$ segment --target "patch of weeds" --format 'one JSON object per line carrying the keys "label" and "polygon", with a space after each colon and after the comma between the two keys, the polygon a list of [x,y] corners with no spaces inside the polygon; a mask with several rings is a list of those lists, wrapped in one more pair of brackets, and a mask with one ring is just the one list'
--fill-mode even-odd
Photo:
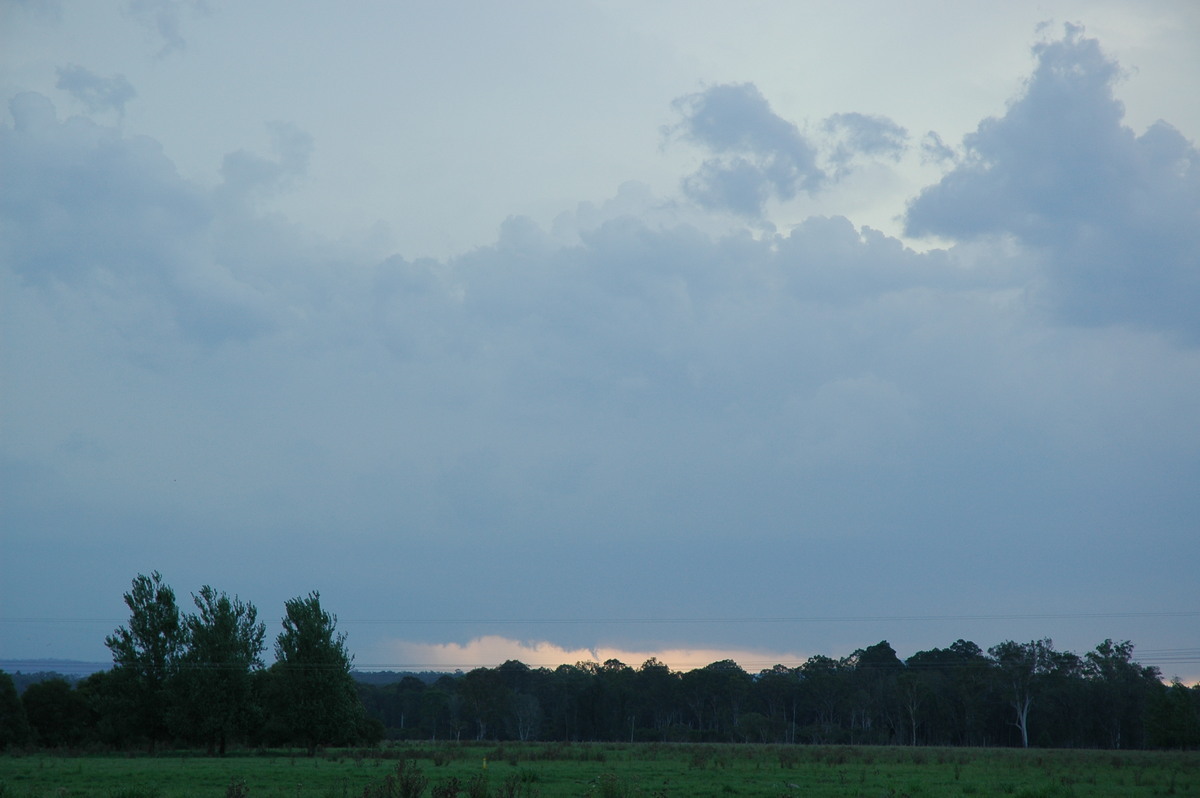
{"label": "patch of weeds", "polygon": [[519,798],[521,790],[522,782],[520,773],[508,773],[499,787],[499,798]]}
{"label": "patch of weeds", "polygon": [[401,760],[397,765],[394,773],[389,774],[379,784],[366,786],[362,794],[362,798],[419,798],[424,792],[428,785],[428,779],[414,762]]}
{"label": "patch of weeds", "polygon": [[466,786],[466,791],[468,798],[488,798],[489,793],[488,784],[488,780],[486,774],[480,773],[472,777],[468,782]]}
{"label": "patch of weeds", "polygon": [[451,777],[434,785],[431,790],[432,798],[457,798],[462,788],[461,782],[456,777]]}
{"label": "patch of weeds", "polygon": [[631,787],[623,780],[619,778],[613,773],[607,773],[601,775],[593,784],[594,789],[588,793],[599,798],[630,798],[633,794]]}

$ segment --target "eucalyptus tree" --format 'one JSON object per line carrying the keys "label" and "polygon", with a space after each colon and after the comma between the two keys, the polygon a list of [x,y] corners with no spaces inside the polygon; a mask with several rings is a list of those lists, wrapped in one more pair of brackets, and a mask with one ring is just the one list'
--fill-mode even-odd
{"label": "eucalyptus tree", "polygon": [[988,649],[996,665],[1008,695],[1009,706],[1015,711],[1013,724],[1018,729],[1023,747],[1029,747],[1029,714],[1045,676],[1052,671],[1055,651],[1049,638],[1021,644],[1009,640]]}
{"label": "eucalyptus tree", "polygon": [[1085,655],[1083,670],[1089,684],[1092,701],[1088,702],[1095,709],[1102,743],[1113,748],[1140,747],[1144,741],[1139,733],[1144,725],[1143,720],[1152,697],[1162,686],[1160,673],[1156,668],[1141,665],[1132,659],[1134,645],[1129,641],[1114,643],[1111,639],[1107,639]]}

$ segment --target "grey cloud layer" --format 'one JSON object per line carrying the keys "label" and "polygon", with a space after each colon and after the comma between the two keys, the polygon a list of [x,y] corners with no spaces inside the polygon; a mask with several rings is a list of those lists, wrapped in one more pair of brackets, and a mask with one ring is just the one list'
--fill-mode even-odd
{"label": "grey cloud layer", "polygon": [[[1108,88],[1113,69],[1088,40],[1073,36],[1044,47],[1028,93],[967,141],[968,159],[911,205],[911,228],[964,240],[951,250],[919,253],[842,217],[812,217],[785,234],[713,233],[693,224],[621,211],[636,189],[606,210],[585,207],[549,232],[521,216],[507,220],[493,245],[444,260],[371,257],[354,245],[318,240],[264,210],[263,201],[304,170],[312,144],[302,131],[277,125],[275,158],[236,152],[223,162],[223,184],[208,189],[182,178],[156,143],[79,117],[59,119],[46,97],[24,93],[11,102],[13,124],[0,127],[0,285],[6,298],[5,377],[20,388],[5,405],[3,525],[23,552],[53,560],[42,531],[100,524],[116,549],[147,552],[164,526],[182,535],[213,534],[264,554],[286,540],[298,574],[348,569],[375,601],[404,599],[415,616],[454,615],[453,580],[488,586],[497,614],[552,596],[561,614],[629,616],[691,602],[683,613],[821,605],[845,614],[878,612],[880,596],[846,588],[870,578],[907,606],[929,612],[954,584],[956,603],[1018,601],[1032,579],[1054,581],[1060,597],[1100,595],[1104,583],[1156,573],[1153,602],[1179,600],[1181,557],[1150,557],[1127,530],[1152,535],[1159,553],[1188,546],[1197,515],[1195,451],[1200,450],[1200,356],[1194,348],[1145,330],[1074,326],[1038,313],[1043,284],[1099,319],[1187,329],[1196,270],[1183,249],[1194,237],[1194,150],[1164,125],[1138,137],[1122,128]],[[684,136],[715,154],[685,188],[699,202],[759,215],[765,199],[811,189],[825,179],[813,147],[750,86],[732,86],[683,99]],[[1119,271],[1135,247],[1152,253],[1139,268],[1151,294],[1175,290],[1176,315],[1135,316],[1140,300],[1115,291],[1115,281],[1069,271],[1085,259]],[[905,131],[886,120],[849,113],[830,123],[859,152],[890,157],[906,144]],[[343,556],[301,557],[333,529]],[[1008,233],[1046,258],[991,245],[992,233]],[[998,566],[962,576],[966,547]],[[529,545],[557,553],[554,572],[530,563]],[[1056,567],[1072,548],[1095,556],[1086,569]],[[124,556],[113,570],[156,567]],[[696,583],[728,586],[696,597]],[[617,592],[612,573],[636,575]]]}

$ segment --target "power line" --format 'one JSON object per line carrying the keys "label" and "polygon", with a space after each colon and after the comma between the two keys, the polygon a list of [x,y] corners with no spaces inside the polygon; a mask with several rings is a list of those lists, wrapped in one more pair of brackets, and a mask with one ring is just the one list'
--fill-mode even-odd
{"label": "power line", "polygon": [[[746,624],[900,622],[946,622],[969,621],[1118,619],[1200,617],[1200,611],[1166,611],[1124,612],[1042,613],[952,614],[805,616],[665,617],[527,618],[339,618],[337,623],[347,625],[503,625],[670,624],[716,624],[727,623]],[[0,623],[125,623],[128,618],[0,617]]]}

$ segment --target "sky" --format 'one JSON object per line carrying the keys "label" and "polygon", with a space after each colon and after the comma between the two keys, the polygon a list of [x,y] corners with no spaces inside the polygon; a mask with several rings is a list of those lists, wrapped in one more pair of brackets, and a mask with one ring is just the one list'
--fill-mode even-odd
{"label": "sky", "polygon": [[107,661],[103,637],[129,618],[122,597],[137,574],[159,570],[186,608],[203,584],[255,603],[273,638],[286,599],[319,591],[361,669],[419,670],[657,658],[680,670],[731,657],[750,671],[889,642],[902,657],[967,638],[982,646],[1044,638],[1081,655],[1107,638],[1134,641],[1136,659],[1188,680],[1200,679],[1200,168],[1200,7],[1191,2],[910,2],[682,2],[353,3],[198,0],[0,0],[0,657]]}

